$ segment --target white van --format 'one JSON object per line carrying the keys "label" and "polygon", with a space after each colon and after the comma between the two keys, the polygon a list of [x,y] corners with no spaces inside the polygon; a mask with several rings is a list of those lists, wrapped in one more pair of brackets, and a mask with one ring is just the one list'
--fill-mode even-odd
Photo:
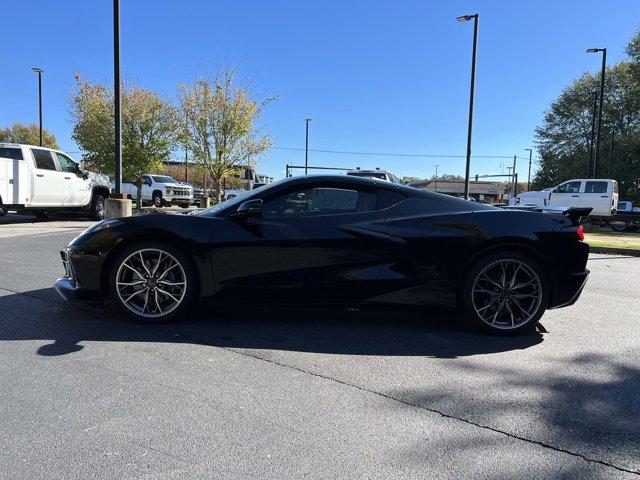
{"label": "white van", "polygon": [[573,207],[592,207],[591,216],[610,216],[616,214],[618,202],[618,186],[617,181],[610,179],[573,179],[562,183],[554,188],[536,192],[524,192],[517,195],[515,204],[521,206],[550,206]]}
{"label": "white van", "polygon": [[104,215],[104,199],[109,196],[109,180],[106,176],[85,171],[68,155],[61,151],[38,146],[6,143],[0,143],[0,216],[10,210],[21,212],[31,212],[40,218],[50,212],[86,212],[93,219],[102,219]]}

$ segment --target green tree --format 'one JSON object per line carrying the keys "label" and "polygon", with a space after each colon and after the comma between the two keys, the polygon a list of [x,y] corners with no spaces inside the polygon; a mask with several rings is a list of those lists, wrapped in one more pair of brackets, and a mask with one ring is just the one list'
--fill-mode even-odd
{"label": "green tree", "polygon": [[[596,165],[596,178],[609,177],[609,150],[612,133],[615,140],[611,166],[611,177],[619,181],[621,198],[640,201],[640,31],[629,43],[627,50],[630,59],[608,67],[606,72],[605,93],[599,161]],[[533,188],[549,187],[571,178],[584,178],[587,174],[590,148],[591,126],[593,115],[593,92],[599,90],[599,73],[585,73],[564,90],[547,111],[543,123],[536,129],[536,142],[540,157],[539,168],[533,181]]]}
{"label": "green tree", "polygon": [[[136,86],[122,85],[122,127],[123,179],[138,185],[138,208],[141,200],[141,174],[162,172],[162,161],[168,158],[175,147],[179,137],[179,124],[175,109],[170,103],[151,91]],[[71,113],[75,123],[72,134],[73,138],[83,151],[83,159],[85,163],[102,172],[113,172],[115,167],[114,140],[114,100],[112,90],[101,84],[93,84],[76,74],[76,90],[71,99]]]}
{"label": "green tree", "polygon": [[260,99],[250,92],[248,86],[238,86],[235,81],[235,69],[224,69],[219,71],[211,78],[203,78],[191,84],[178,85],[181,114],[186,122],[186,127],[183,131],[188,146],[196,162],[200,163],[212,180],[216,198],[220,202],[223,179],[236,175],[249,166],[256,156],[268,150],[273,143],[271,137],[263,133],[261,128],[257,126],[264,107],[276,97]]}
{"label": "green tree", "polygon": [[[11,127],[0,128],[0,142],[16,143],[34,145],[39,145],[39,126],[35,124],[23,124],[15,122]],[[50,132],[43,128],[43,146],[45,147],[57,149],[59,148],[55,136]]]}

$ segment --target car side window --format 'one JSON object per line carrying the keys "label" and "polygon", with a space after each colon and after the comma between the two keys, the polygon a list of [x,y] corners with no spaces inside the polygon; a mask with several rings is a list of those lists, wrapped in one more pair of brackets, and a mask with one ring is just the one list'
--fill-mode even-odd
{"label": "car side window", "polygon": [[580,181],[575,181],[571,182],[568,182],[559,186],[556,193],[579,193],[580,189],[581,183]]}
{"label": "car side window", "polygon": [[56,171],[56,167],[52,156],[50,151],[41,149],[32,148],[31,151],[33,155],[38,169],[52,170]]}
{"label": "car side window", "polygon": [[60,165],[62,171],[73,173],[78,173],[78,167],[76,163],[67,156],[57,152],[55,154],[57,158]]}
{"label": "car side window", "polygon": [[585,193],[607,193],[607,182],[597,181],[586,181]]}
{"label": "car side window", "polygon": [[296,218],[340,214],[367,212],[375,210],[376,206],[376,195],[372,192],[361,191],[349,188],[316,187],[298,190],[285,194],[265,202],[263,209],[263,217],[269,219]]}
{"label": "car side window", "polygon": [[22,150],[20,148],[0,147],[0,158],[7,158],[15,160],[23,160]]}

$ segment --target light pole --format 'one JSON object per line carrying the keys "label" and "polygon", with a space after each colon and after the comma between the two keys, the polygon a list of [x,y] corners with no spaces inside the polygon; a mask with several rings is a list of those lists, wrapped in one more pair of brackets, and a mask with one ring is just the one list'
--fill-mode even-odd
{"label": "light pole", "polygon": [[121,125],[121,87],[120,64],[120,0],[113,0],[113,22],[114,44],[114,97],[115,141],[115,177],[114,179],[116,196],[121,194],[122,172],[122,146],[121,142],[122,138]]}
{"label": "light pole", "polygon": [[305,121],[305,175],[307,175],[308,171],[308,149],[309,129],[309,123],[311,120],[310,118],[306,118]]}
{"label": "light pole", "polygon": [[437,163],[435,166],[434,164],[435,170],[435,190],[433,191],[437,192],[437,188],[438,174],[438,169],[439,165]]}
{"label": "light pole", "polygon": [[594,167],[592,172],[594,176],[589,178],[595,178],[595,166],[599,160],[599,155],[602,121],[602,115],[604,104],[604,91],[607,48],[589,48],[586,53],[593,53],[602,52],[602,61],[600,85],[599,100],[599,104],[598,121],[596,141]]}
{"label": "light pole", "polygon": [[610,179],[611,177],[612,165],[614,146],[615,132],[613,129],[611,132],[611,138],[609,151],[609,155],[608,178]]}
{"label": "light pole", "polygon": [[472,19],[474,20],[474,26],[471,74],[469,104],[468,131],[467,140],[466,167],[464,193],[465,198],[468,198],[469,194],[470,169],[471,155],[472,124],[473,120],[474,91],[475,87],[476,54],[477,50],[478,23],[479,17],[477,13],[472,15],[466,15],[457,17],[458,22],[466,22]]}
{"label": "light pole", "polygon": [[526,149],[524,150],[529,152],[529,161],[528,176],[527,187],[527,191],[530,191],[530,178],[531,174],[532,158],[532,149]]}
{"label": "light pole", "polygon": [[592,127],[591,128],[591,138],[590,145],[588,171],[587,178],[595,178],[595,164],[596,166],[594,151],[595,137],[596,121],[598,102],[598,93],[595,89],[592,93],[593,97]]}
{"label": "light pole", "polygon": [[43,133],[42,110],[42,82],[41,77],[44,70],[38,67],[32,67],[32,71],[38,74],[38,94],[39,116],[39,145],[43,147]]}

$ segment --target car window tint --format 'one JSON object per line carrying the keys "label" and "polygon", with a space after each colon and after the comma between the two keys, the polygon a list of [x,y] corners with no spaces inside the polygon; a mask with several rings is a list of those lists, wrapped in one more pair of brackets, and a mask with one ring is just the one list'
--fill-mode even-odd
{"label": "car window tint", "polygon": [[376,207],[376,210],[382,210],[388,208],[397,204],[401,202],[407,198],[407,196],[399,192],[386,190],[380,190],[378,194],[378,199]]}
{"label": "car window tint", "polygon": [[373,211],[376,206],[376,194],[369,192],[365,192],[352,189],[318,187],[294,191],[265,202],[263,210],[263,218],[292,218],[316,216]]}
{"label": "car window tint", "polygon": [[579,193],[580,189],[581,183],[580,181],[577,181],[573,182],[568,182],[559,186],[558,188],[558,192],[561,193]]}
{"label": "car window tint", "polygon": [[607,193],[607,182],[599,181],[586,181],[585,193]]}
{"label": "car window tint", "polygon": [[46,150],[36,149],[30,149],[33,155],[38,169],[57,170],[52,156],[50,151]]}
{"label": "car window tint", "polygon": [[7,158],[15,160],[23,160],[22,150],[19,148],[0,147],[0,157],[3,158]]}
{"label": "car window tint", "polygon": [[65,155],[56,152],[55,154],[57,158],[60,165],[62,171],[74,173],[78,171],[77,164],[70,159],[70,158]]}

